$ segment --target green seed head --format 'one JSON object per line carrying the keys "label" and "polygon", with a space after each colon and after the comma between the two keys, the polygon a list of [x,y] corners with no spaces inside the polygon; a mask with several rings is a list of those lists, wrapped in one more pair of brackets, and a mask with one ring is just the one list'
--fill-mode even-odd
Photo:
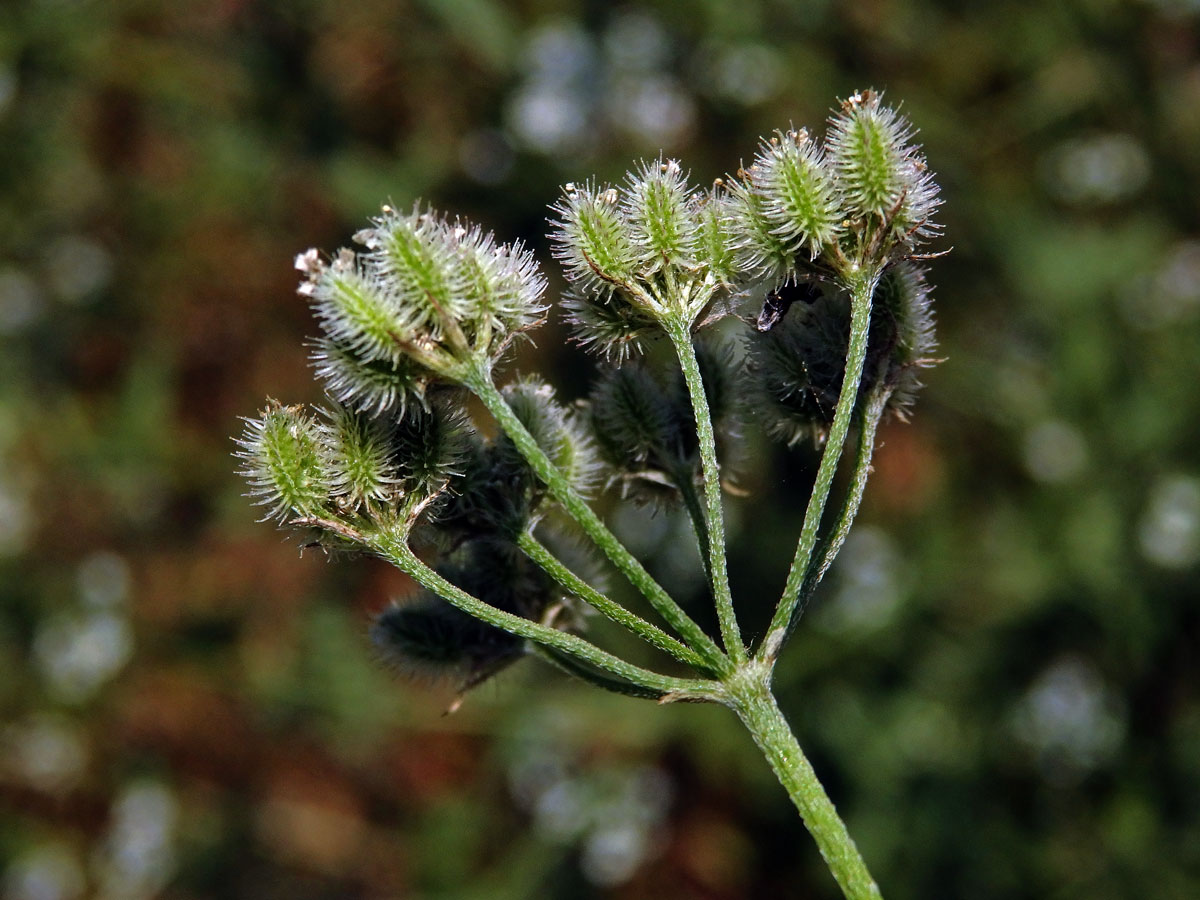
{"label": "green seed head", "polygon": [[686,267],[694,265],[697,246],[698,223],[692,195],[693,191],[676,160],[659,160],[642,163],[635,171],[628,173],[623,203],[635,249],[638,274],[644,278],[669,266]]}
{"label": "green seed head", "polygon": [[645,310],[629,303],[617,293],[600,296],[587,296],[572,290],[563,297],[561,304],[573,338],[583,348],[599,355],[614,363],[619,363],[640,351],[647,339],[662,332],[657,320]]}
{"label": "green seed head", "polygon": [[711,191],[704,195],[698,205],[697,254],[701,262],[716,283],[730,287],[738,287],[747,280],[739,265],[737,222],[735,218],[735,203],[720,181]]}
{"label": "green seed head", "polygon": [[372,501],[386,501],[398,492],[397,473],[392,458],[387,426],[380,420],[343,407],[325,411],[327,422],[320,427],[332,495],[343,508],[357,509],[368,506]]}
{"label": "green seed head", "polygon": [[[536,377],[527,377],[503,388],[505,398],[517,416],[555,466],[565,474],[577,492],[585,496],[591,494],[597,485],[599,474],[599,464],[593,442],[573,413],[558,404],[551,386]],[[507,436],[502,436],[497,443],[497,453],[515,469],[526,469],[528,465]],[[530,483],[535,483],[533,472],[529,472]]]}
{"label": "green seed head", "polygon": [[875,295],[877,325],[873,327],[872,342],[881,352],[886,346],[886,376],[894,390],[886,408],[895,416],[905,420],[921,385],[919,371],[936,363],[932,356],[937,346],[930,288],[926,281],[924,270],[913,262],[903,262],[891,267],[883,274]]}
{"label": "green seed head", "polygon": [[730,212],[732,223],[731,232],[735,237],[734,245],[737,252],[737,267],[749,276],[747,280],[754,281],[779,282],[795,270],[795,255],[784,238],[777,232],[768,201],[750,184],[748,174],[746,181],[730,180]]}
{"label": "green seed head", "polygon": [[311,301],[326,338],[319,342],[316,363],[337,399],[361,409],[381,411],[403,405],[436,380],[456,382],[461,376],[460,365],[469,359],[487,358],[494,363],[510,345],[513,338],[537,325],[546,309],[540,299],[546,285],[531,254],[518,244],[497,244],[491,235],[457,221],[451,222],[417,208],[405,216],[386,206],[382,215],[354,237],[366,249],[359,254],[345,248],[328,264],[313,249],[297,257],[296,266],[307,277],[298,290]]}
{"label": "green seed head", "polygon": [[424,404],[426,391],[437,379],[436,374],[410,357],[401,356],[396,359],[367,359],[335,340],[325,337],[313,341],[310,360],[317,374],[325,383],[326,390],[333,399],[355,410],[374,415],[394,414],[403,418],[410,403]]}
{"label": "green seed head", "polygon": [[319,425],[297,407],[286,407],[272,402],[257,419],[245,419],[246,427],[238,442],[240,449],[237,455],[243,462],[241,473],[251,483],[250,495],[269,510],[265,517],[285,521],[290,518],[321,515],[329,500],[331,478],[323,450]]}
{"label": "green seed head", "polygon": [[461,321],[474,316],[475,297],[470,293],[473,286],[460,264],[459,238],[465,237],[465,230],[417,207],[409,214],[403,215],[388,207],[373,221],[372,226],[357,233],[354,241],[367,248],[361,263],[378,292],[391,299],[396,316],[396,331],[407,340],[426,333],[433,340],[440,339],[447,320]]}
{"label": "green seed head", "polygon": [[905,117],[883,104],[878,93],[869,90],[853,94],[830,120],[827,140],[828,156],[834,167],[838,188],[847,217],[866,220],[874,218],[890,223],[893,236],[911,241],[937,232],[930,218],[940,203],[937,187],[917,146],[912,143],[915,131]]}
{"label": "green seed head", "polygon": [[606,296],[619,286],[629,284],[635,273],[639,252],[634,244],[629,224],[617,190],[611,186],[567,183],[560,201],[551,208],[556,215],[551,221],[551,238],[555,257],[561,262],[567,279],[585,295]]}
{"label": "green seed head", "polygon": [[343,248],[328,265],[321,261],[314,248],[296,258],[296,268],[304,272],[308,279],[300,285],[299,292],[311,300],[318,322],[332,341],[361,360],[395,362],[402,357],[401,342],[406,336],[405,316],[395,295],[389,291],[372,275],[352,251]]}
{"label": "green seed head", "polygon": [[590,418],[593,433],[607,464],[619,470],[642,469],[649,465],[661,467],[666,459],[677,453],[683,439],[683,425],[676,404],[647,366],[639,362],[608,369],[597,381],[589,398]]}
{"label": "green seed head", "polygon": [[804,251],[813,259],[832,246],[839,234],[841,217],[833,181],[824,163],[820,149],[805,130],[779,132],[761,144],[754,162],[746,174],[750,187],[762,200],[761,210],[771,235],[778,238],[792,256]]}

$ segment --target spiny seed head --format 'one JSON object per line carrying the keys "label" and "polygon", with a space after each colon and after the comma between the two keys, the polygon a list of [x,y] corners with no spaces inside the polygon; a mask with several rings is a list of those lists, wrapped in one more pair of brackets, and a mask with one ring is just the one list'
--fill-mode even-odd
{"label": "spiny seed head", "polygon": [[330,493],[341,505],[356,509],[375,501],[382,501],[397,492],[398,480],[388,433],[389,427],[381,420],[344,407],[323,411],[327,420],[320,428],[327,469],[330,474]]}
{"label": "spiny seed head", "polygon": [[738,286],[747,279],[738,264],[738,234],[734,202],[722,184],[718,184],[705,194],[698,205],[697,254],[716,283],[732,287]]}
{"label": "spiny seed head", "polygon": [[881,94],[869,90],[853,94],[830,119],[827,141],[828,155],[834,167],[844,210],[849,217],[866,219],[874,217],[891,223],[894,236],[928,235],[936,230],[928,220],[940,202],[937,197],[938,190],[916,145],[911,142],[916,132],[904,116],[882,104]]}
{"label": "spiny seed head", "polygon": [[[831,424],[844,376],[850,318],[849,306],[844,295],[827,289],[804,302],[794,302],[786,315],[769,331],[751,333],[749,340],[750,369],[759,397],[757,406],[767,433],[791,445],[809,437],[819,442]],[[922,268],[907,260],[888,267],[881,277],[873,298],[868,345],[863,375],[866,385],[882,381],[893,390],[884,410],[903,419],[920,385],[918,370],[935,364],[930,357],[936,347],[930,294]]]}
{"label": "spiny seed head", "polygon": [[620,363],[632,355],[641,351],[643,342],[650,337],[661,333],[661,326],[647,311],[631,304],[615,293],[600,297],[584,295],[571,289],[562,299],[561,304],[574,341],[586,350],[596,353],[612,363]]}
{"label": "spiny seed head", "polygon": [[533,492],[536,480],[524,460],[514,461],[511,452],[502,452],[498,442],[485,440],[475,432],[467,445],[465,453],[449,483],[443,502],[436,511],[435,524],[438,539],[451,547],[481,537],[512,537],[528,527],[533,513]]}
{"label": "spiny seed head", "polygon": [[310,362],[332,398],[350,408],[373,415],[392,413],[403,418],[410,403],[424,404],[426,391],[437,378],[436,374],[407,356],[391,359],[367,359],[331,338],[319,338],[312,342]]}
{"label": "spiny seed head", "polygon": [[514,337],[535,325],[546,310],[540,299],[546,285],[531,254],[520,245],[497,244],[491,235],[459,221],[451,222],[417,208],[405,215],[385,206],[383,214],[354,237],[365,249],[360,254],[344,248],[327,264],[313,249],[297,257],[296,267],[306,276],[298,291],[309,299],[328,340],[319,345],[318,364],[338,399],[364,409],[388,409],[421,392],[430,381],[453,379],[454,365],[466,355],[500,356]]}
{"label": "spiny seed head", "polygon": [[557,217],[551,219],[551,239],[555,256],[563,266],[566,277],[586,295],[607,295],[620,285],[629,283],[635,272],[639,251],[633,243],[630,227],[617,190],[609,186],[588,184],[568,185],[559,201],[551,208]]}
{"label": "spiny seed head", "polygon": [[518,658],[523,652],[523,640],[460,611],[435,595],[424,592],[410,602],[392,605],[377,616],[370,630],[370,637],[382,660],[404,676],[418,680],[433,681],[452,679],[463,687],[476,684]]}
{"label": "spiny seed head", "polygon": [[300,285],[299,292],[310,299],[319,323],[331,340],[365,361],[397,361],[402,353],[399,343],[406,334],[405,314],[397,297],[382,285],[350,250],[342,249],[328,265],[316,260],[316,252],[312,250],[297,258],[297,268],[303,267],[308,279]]}
{"label": "spiny seed head", "polygon": [[833,181],[824,163],[820,149],[804,129],[775,132],[775,136],[762,142],[753,164],[747,173],[747,179],[753,192],[763,199],[761,210],[773,236],[777,236],[792,255],[805,251],[814,259],[834,243],[840,230],[842,218]]}
{"label": "spiny seed head", "polygon": [[818,443],[832,422],[844,374],[850,316],[846,297],[830,293],[820,295],[810,303],[794,303],[788,313],[768,332],[751,332],[748,338],[750,368],[758,397],[755,409],[767,434],[791,446],[809,437]]}
{"label": "spiny seed head", "polygon": [[937,345],[930,287],[926,281],[924,269],[912,262],[897,263],[885,271],[876,290],[875,301],[879,328],[872,332],[872,342],[889,343],[886,376],[894,388],[886,409],[899,418],[905,420],[920,387],[919,370],[934,365],[936,361],[932,357]]}
{"label": "spiny seed head", "polygon": [[[578,493],[586,497],[595,489],[599,475],[599,465],[594,444],[574,414],[556,402],[553,389],[546,383],[535,377],[526,377],[503,388],[505,398],[517,416],[552,462],[567,478]],[[509,459],[514,467],[526,468],[527,464],[506,435],[498,439],[498,451],[502,457]]]}
{"label": "spiny seed head", "polygon": [[606,462],[617,469],[642,468],[649,464],[661,466],[664,460],[675,454],[682,439],[683,423],[671,398],[647,367],[639,361],[606,370],[596,382],[589,398],[590,422],[597,443]]}
{"label": "spiny seed head", "polygon": [[784,238],[776,232],[767,199],[754,189],[750,174],[746,172],[746,180],[729,179],[730,214],[733,224],[732,232],[736,237],[737,264],[739,269],[749,274],[751,281],[780,282],[794,270],[795,255]]}
{"label": "spiny seed head", "polygon": [[459,471],[471,444],[473,428],[462,406],[462,397],[443,396],[430,401],[426,408],[414,407],[394,426],[389,437],[392,450],[392,460],[404,493],[428,497],[442,490]]}
{"label": "spiny seed head", "polygon": [[645,277],[668,266],[690,266],[694,264],[698,225],[692,190],[677,160],[643,161],[636,170],[628,173],[623,199],[623,204],[634,246],[639,274]]}
{"label": "spiny seed head", "polygon": [[727,295],[749,277],[742,271],[735,209],[721,190],[698,196],[677,161],[661,158],[641,164],[628,174],[622,190],[567,184],[563,199],[556,205],[551,237],[573,290],[564,304],[579,343],[617,361],[639,348],[642,337],[661,333],[669,317],[707,324],[720,316],[705,317],[721,294]]}
{"label": "spiny seed head", "polygon": [[321,514],[327,503],[330,490],[330,476],[323,451],[319,426],[298,407],[288,407],[272,402],[257,419],[245,419],[245,430],[238,442],[240,449],[236,455],[244,462],[240,472],[250,483],[250,495],[269,510],[265,517],[285,521],[291,518]]}
{"label": "spiny seed head", "polygon": [[355,234],[355,241],[368,250],[362,255],[363,265],[379,292],[392,298],[398,316],[397,331],[405,338],[427,333],[434,340],[439,339],[446,319],[457,321],[472,317],[475,298],[470,293],[470,286],[461,269],[458,245],[460,235],[453,224],[417,207],[409,214],[400,214],[389,207],[366,228]]}
{"label": "spiny seed head", "polygon": [[521,243],[497,244],[492,235],[475,228],[457,224],[454,233],[457,243],[457,266],[473,302],[472,314],[464,320],[464,326],[469,336],[483,341],[495,334],[502,336],[526,331],[540,319],[546,308],[541,299],[547,284],[534,257]]}

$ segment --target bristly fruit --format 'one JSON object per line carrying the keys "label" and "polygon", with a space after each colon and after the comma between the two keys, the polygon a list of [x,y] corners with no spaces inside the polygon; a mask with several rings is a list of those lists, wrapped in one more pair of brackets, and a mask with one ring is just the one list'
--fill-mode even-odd
{"label": "bristly fruit", "polygon": [[780,132],[761,144],[757,156],[745,175],[755,193],[763,199],[762,212],[771,235],[777,237],[790,256],[805,253],[813,260],[833,246],[841,230],[842,215],[834,182],[824,163],[820,147],[805,130]]}
{"label": "bristly fruit", "polygon": [[250,495],[260,504],[268,508],[265,518],[283,521],[294,518],[321,514],[329,500],[331,485],[322,444],[320,427],[313,418],[303,413],[300,407],[286,407],[273,401],[257,419],[245,419],[246,427],[238,442],[240,449],[236,455],[244,462],[240,473],[251,483]]}
{"label": "bristly fruit", "polygon": [[869,90],[852,94],[842,105],[841,110],[830,118],[827,145],[847,219],[876,220],[890,227],[890,237],[912,245],[915,238],[932,235],[937,229],[930,219],[940,202],[937,189],[922,154],[912,140],[916,131],[904,116],[882,104],[882,95]]}
{"label": "bristly fruit", "polygon": [[343,249],[327,264],[314,249],[296,257],[296,268],[306,276],[298,291],[310,300],[326,337],[318,343],[314,359],[332,394],[343,403],[381,412],[424,398],[425,390],[434,382],[459,383],[470,364],[495,364],[516,338],[539,323],[546,309],[540,300],[546,284],[532,255],[519,244],[497,244],[490,233],[416,209],[405,215],[385,206],[383,214],[354,236],[365,252]]}

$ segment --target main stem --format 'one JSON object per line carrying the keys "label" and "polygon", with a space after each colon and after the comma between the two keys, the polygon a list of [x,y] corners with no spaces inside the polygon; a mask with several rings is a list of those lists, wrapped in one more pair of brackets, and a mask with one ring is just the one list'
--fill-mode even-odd
{"label": "main stem", "polygon": [[799,812],[807,829],[813,837],[829,869],[848,900],[881,899],[881,894],[854,842],[794,736],[767,685],[758,682],[732,694],[731,705],[754,739]]}
{"label": "main stem", "polygon": [[707,662],[706,671],[717,676],[727,674],[732,668],[729,660],[715,643],[657,582],[613,534],[572,486],[566,477],[549,459],[506,401],[492,380],[490,371],[482,367],[467,374],[466,383],[493,416],[554,497],[608,558],[645,597],[664,619]]}
{"label": "main stem", "polygon": [[862,376],[868,343],[872,296],[881,271],[860,270],[847,277],[851,287],[851,319],[846,366],[832,424],[828,433],[802,527],[801,534],[783,592],[758,655],[763,659],[774,660],[788,632],[812,558],[822,517],[850,426]]}
{"label": "main stem", "polygon": [[677,354],[691,400],[699,444],[703,476],[707,541],[706,554],[714,601],[725,651],[736,664],[748,659],[736,617],[729,583],[719,465],[716,457],[715,436],[708,402],[688,323],[681,317],[667,321],[666,329]]}

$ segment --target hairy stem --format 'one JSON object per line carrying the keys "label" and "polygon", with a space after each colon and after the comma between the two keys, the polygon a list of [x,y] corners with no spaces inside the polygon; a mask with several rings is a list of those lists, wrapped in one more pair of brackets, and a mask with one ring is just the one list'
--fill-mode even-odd
{"label": "hairy stem", "polygon": [[800,594],[800,601],[789,624],[789,633],[794,628],[816,589],[838,554],[847,537],[859,509],[870,472],[877,428],[892,390],[881,383],[873,389],[860,416],[859,433],[850,485],[832,530],[819,542],[817,555],[820,561],[816,567],[810,566]]}
{"label": "hairy stem", "polygon": [[762,752],[799,812],[806,827],[815,840],[827,866],[848,900],[867,900],[882,896],[846,827],[793,734],[766,683],[757,683],[733,693],[730,703]]}
{"label": "hairy stem", "polygon": [[492,380],[490,372],[482,367],[469,373],[464,381],[489,411],[554,497],[608,558],[645,597],[664,619],[707,663],[703,671],[720,676],[731,670],[730,662],[715,643],[703,630],[653,578],[642,565],[613,534],[572,486],[564,474],[553,464],[518,418]]}
{"label": "hairy stem", "polygon": [[654,646],[698,670],[705,670],[707,666],[703,658],[690,648],[660,629],[599,592],[573,572],[530,532],[526,531],[518,535],[517,546],[561,586],[611,620],[623,626],[633,633]]}
{"label": "hairy stem", "polygon": [[515,635],[572,656],[594,667],[609,672],[626,681],[661,694],[708,695],[720,687],[714,683],[701,680],[669,677],[641,668],[605,651],[581,637],[532,621],[497,608],[482,601],[452,584],[416,556],[401,533],[381,531],[367,537],[366,544],[422,586],[463,611],[489,624]]}
{"label": "hairy stem", "polygon": [[706,577],[712,583],[711,562],[707,547],[709,541],[704,509],[700,502],[691,473],[685,471],[685,466],[678,466],[676,472],[672,474],[672,480],[678,488],[697,540],[700,556],[705,569]]}
{"label": "hairy stem", "polygon": [[852,419],[864,366],[868,341],[872,298],[880,271],[858,271],[850,276],[851,294],[851,320],[846,365],[833,422],[828,433],[811,496],[806,511],[799,540],[782,595],[758,653],[759,657],[769,660],[776,659],[788,632],[788,626],[797,607],[812,558],[822,517]]}
{"label": "hairy stem", "polygon": [[582,663],[574,657],[543,645],[534,645],[534,652],[546,662],[568,675],[582,680],[591,685],[611,692],[642,699],[661,700],[666,694],[661,691],[641,686],[625,680],[612,677]]}
{"label": "hairy stem", "polygon": [[690,397],[697,431],[703,473],[707,546],[705,554],[708,561],[708,571],[725,651],[735,663],[743,663],[748,657],[740,633],[730,589],[726,556],[724,517],[721,494],[720,473],[716,455],[714,431],[707,398],[688,323],[681,317],[668,320],[666,328],[677,354]]}

